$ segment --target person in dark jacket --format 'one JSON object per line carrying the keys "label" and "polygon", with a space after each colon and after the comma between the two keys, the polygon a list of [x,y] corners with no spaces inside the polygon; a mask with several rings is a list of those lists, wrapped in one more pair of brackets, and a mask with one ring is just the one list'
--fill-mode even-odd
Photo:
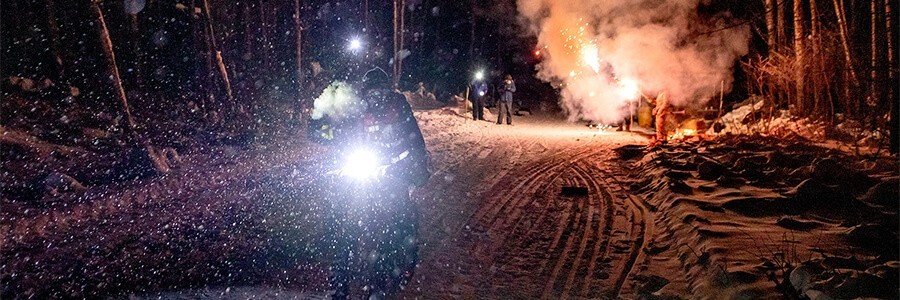
{"label": "person in dark jacket", "polygon": [[422,186],[429,177],[427,150],[420,130],[410,107],[404,96],[390,88],[390,81],[382,69],[368,71],[364,78],[359,95],[366,107],[361,115],[345,118],[344,124],[337,133],[349,133],[334,137],[334,144],[344,148],[352,148],[361,144],[382,156],[386,164],[382,178],[367,184],[349,184],[339,182],[329,189],[330,207],[327,218],[334,253],[329,278],[333,290],[332,299],[348,299],[351,295],[350,285],[354,277],[354,263],[362,256],[365,271],[362,278],[368,298],[374,297],[380,299],[388,298],[404,286],[412,276],[418,257],[417,233],[418,221],[418,209],[410,197],[413,186]]}
{"label": "person in dark jacket", "polygon": [[503,117],[506,116],[506,124],[511,125],[512,108],[513,100],[513,94],[516,90],[516,87],[511,75],[506,75],[505,80],[501,83],[499,87],[500,97],[498,104],[499,109],[498,114],[497,124],[502,124]]}
{"label": "person in dark jacket", "polygon": [[476,83],[475,94],[472,98],[473,111],[472,112],[473,116],[473,120],[484,120],[484,106],[487,95],[488,89],[487,84],[483,82]]}

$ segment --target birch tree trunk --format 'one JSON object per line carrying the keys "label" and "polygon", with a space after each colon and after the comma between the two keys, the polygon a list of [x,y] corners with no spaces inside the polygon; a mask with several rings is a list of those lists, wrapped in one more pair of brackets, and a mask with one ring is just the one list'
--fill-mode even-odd
{"label": "birch tree trunk", "polygon": [[127,99],[120,77],[114,54],[113,47],[105,21],[101,10],[98,1],[90,0],[90,9],[96,28],[101,45],[103,58],[106,62],[108,75],[102,77],[107,78],[108,83],[112,88],[113,95],[119,103],[119,110],[125,121],[125,130],[132,142],[135,142],[135,123],[131,114]]}
{"label": "birch tree trunk", "polygon": [[857,112],[855,107],[851,102],[851,85],[855,88],[859,86],[858,78],[855,69],[855,64],[852,58],[851,48],[849,46],[849,38],[847,22],[843,0],[832,0],[834,7],[838,24],[838,30],[843,50],[846,67],[844,73],[845,82],[843,84],[843,95],[842,100],[845,112],[851,115],[855,115]]}
{"label": "birch tree trunk", "polygon": [[794,0],[793,10],[794,16],[794,43],[796,64],[795,73],[795,84],[796,88],[795,95],[796,110],[802,113],[806,111],[805,102],[805,92],[806,58],[804,38],[805,30],[803,14],[803,0]]}

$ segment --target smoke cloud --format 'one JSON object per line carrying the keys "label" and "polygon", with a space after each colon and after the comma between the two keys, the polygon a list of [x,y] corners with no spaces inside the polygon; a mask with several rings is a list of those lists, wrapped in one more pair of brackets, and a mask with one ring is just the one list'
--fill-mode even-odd
{"label": "smoke cloud", "polygon": [[342,81],[334,81],[325,89],[321,95],[314,100],[311,116],[314,119],[320,119],[326,115],[336,120],[340,120],[349,117],[362,115],[366,108],[366,104],[360,98],[350,84]]}
{"label": "smoke cloud", "polygon": [[516,0],[519,12],[532,34],[537,36],[543,59],[537,67],[537,78],[561,87],[561,104],[572,120],[583,119],[607,123],[617,122],[627,115],[629,104],[638,99],[640,90],[651,95],[661,91],[667,91],[671,103],[676,106],[700,106],[718,94],[723,83],[727,94],[733,81],[732,72],[737,59],[748,52],[750,34],[748,26],[727,27],[735,21],[726,13],[702,17],[697,11],[703,0]]}

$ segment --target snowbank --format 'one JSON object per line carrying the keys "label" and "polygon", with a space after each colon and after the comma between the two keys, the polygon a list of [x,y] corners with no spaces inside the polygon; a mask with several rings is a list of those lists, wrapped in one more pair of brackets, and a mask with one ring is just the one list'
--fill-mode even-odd
{"label": "snowbank", "polygon": [[764,136],[783,137],[793,135],[797,135],[812,141],[823,141],[825,137],[825,127],[823,123],[804,118],[792,116],[788,110],[781,110],[775,111],[766,103],[766,99],[753,95],[750,99],[738,105],[731,111],[722,116],[718,122],[719,126],[712,126],[706,133],[711,136],[726,134],[741,135],[753,135],[758,134]]}

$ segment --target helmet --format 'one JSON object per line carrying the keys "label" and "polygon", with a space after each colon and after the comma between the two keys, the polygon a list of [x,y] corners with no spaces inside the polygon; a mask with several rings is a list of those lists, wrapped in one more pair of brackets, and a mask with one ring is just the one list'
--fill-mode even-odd
{"label": "helmet", "polygon": [[379,67],[376,67],[366,72],[362,79],[362,85],[364,90],[367,90],[381,88],[386,88],[390,86],[390,79],[388,75],[384,70]]}

